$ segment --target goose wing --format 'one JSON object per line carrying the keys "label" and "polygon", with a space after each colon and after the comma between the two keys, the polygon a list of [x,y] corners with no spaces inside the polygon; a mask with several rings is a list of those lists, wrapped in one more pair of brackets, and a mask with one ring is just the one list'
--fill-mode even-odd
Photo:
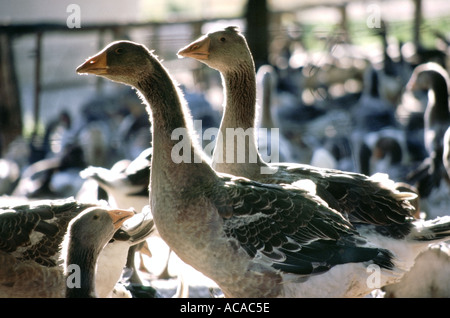
{"label": "goose wing", "polygon": [[343,213],[351,222],[378,225],[390,225],[393,223],[402,224],[409,220],[416,211],[411,203],[417,196],[415,193],[397,191],[394,181],[388,179],[386,175],[378,174],[370,177],[362,174],[357,173],[340,171],[332,169],[320,169],[308,165],[296,164],[271,164],[279,168],[279,173],[275,174],[276,182],[284,181],[289,184],[295,180],[303,180],[305,179],[313,181],[316,186],[316,193],[332,208]]}
{"label": "goose wing", "polygon": [[35,260],[36,262],[45,266],[55,266],[59,260],[59,255],[60,245],[63,240],[69,222],[82,211],[93,204],[80,203],[72,198],[60,200],[40,200],[27,205],[10,206],[0,207],[0,251],[9,253],[18,259],[25,260]]}
{"label": "goose wing", "polygon": [[273,268],[292,273],[306,275],[325,271],[336,265],[353,262],[374,262],[384,267],[392,267],[391,256],[388,251],[376,248],[366,247],[366,240],[359,236],[355,228],[338,212],[328,207],[326,203],[318,197],[303,189],[290,185],[262,184],[243,179],[230,179],[225,182],[223,189],[226,194],[216,203],[219,213],[225,212],[224,225],[225,234],[230,238],[236,240],[249,256],[258,261],[269,263]]}

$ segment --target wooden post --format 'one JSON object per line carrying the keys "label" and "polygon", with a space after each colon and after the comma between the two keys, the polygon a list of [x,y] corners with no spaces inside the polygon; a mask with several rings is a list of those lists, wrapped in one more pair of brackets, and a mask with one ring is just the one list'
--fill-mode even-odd
{"label": "wooden post", "polygon": [[38,131],[40,116],[40,101],[41,79],[41,63],[42,41],[42,32],[38,31],[36,35],[35,70],[35,74],[34,97],[34,126],[32,134],[34,136],[38,135]]}
{"label": "wooden post", "polygon": [[338,7],[341,17],[340,24],[340,28],[342,33],[343,39],[346,43],[350,43],[351,40],[350,37],[348,22],[347,7],[348,3],[345,2],[338,6]]}
{"label": "wooden post", "polygon": [[21,136],[23,127],[22,118],[22,113],[16,74],[14,66],[14,56],[12,46],[12,35],[6,32],[0,32],[0,156],[4,156],[9,145],[16,137]]}
{"label": "wooden post", "polygon": [[420,44],[420,29],[422,21],[422,0],[412,0],[414,1],[415,8],[414,15],[413,42],[417,48]]}
{"label": "wooden post", "polygon": [[268,33],[269,17],[267,0],[247,0],[246,13],[245,13],[247,24],[246,35],[247,41],[255,62],[256,70],[262,65],[268,63],[269,34]]}

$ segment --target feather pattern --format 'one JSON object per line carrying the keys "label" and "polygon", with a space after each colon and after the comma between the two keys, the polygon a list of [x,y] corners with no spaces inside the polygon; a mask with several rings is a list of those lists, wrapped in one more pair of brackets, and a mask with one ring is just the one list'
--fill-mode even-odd
{"label": "feather pattern", "polygon": [[47,266],[54,266],[58,264],[59,260],[59,250],[65,234],[69,222],[82,211],[95,204],[81,203],[71,198],[60,200],[42,200],[34,202],[30,205],[8,206],[0,208],[0,251],[9,253],[19,260],[33,260],[42,265]]}

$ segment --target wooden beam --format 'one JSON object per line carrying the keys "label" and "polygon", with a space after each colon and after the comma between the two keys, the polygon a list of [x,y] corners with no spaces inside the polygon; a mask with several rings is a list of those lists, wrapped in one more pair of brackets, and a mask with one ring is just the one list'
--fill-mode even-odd
{"label": "wooden beam", "polygon": [[413,38],[413,42],[416,46],[417,48],[420,44],[420,29],[422,22],[422,0],[413,0],[415,8],[414,9],[414,17]]}

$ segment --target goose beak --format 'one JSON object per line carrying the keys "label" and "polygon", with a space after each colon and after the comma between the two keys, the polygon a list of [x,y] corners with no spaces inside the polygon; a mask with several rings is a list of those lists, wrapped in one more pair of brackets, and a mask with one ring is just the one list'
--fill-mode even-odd
{"label": "goose beak", "polygon": [[198,40],[181,49],[177,54],[180,57],[190,57],[199,60],[206,60],[209,58],[209,54],[210,40],[208,37],[203,37]]}
{"label": "goose beak", "polygon": [[85,61],[84,63],[77,67],[76,72],[79,74],[86,74],[103,75],[108,74],[107,57],[106,51],[103,51]]}
{"label": "goose beak", "polygon": [[107,211],[112,220],[114,225],[114,229],[119,229],[126,220],[134,216],[135,212],[133,211],[116,209],[118,210],[111,210]]}

